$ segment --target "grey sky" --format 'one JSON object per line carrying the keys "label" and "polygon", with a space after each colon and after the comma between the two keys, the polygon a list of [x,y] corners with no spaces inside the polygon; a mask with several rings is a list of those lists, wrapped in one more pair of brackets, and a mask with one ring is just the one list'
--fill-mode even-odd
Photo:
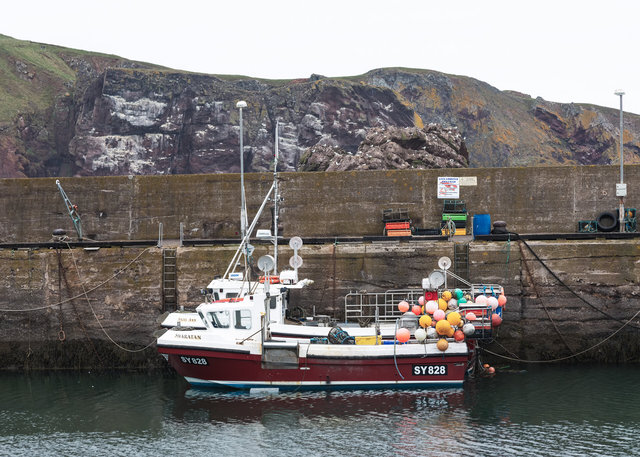
{"label": "grey sky", "polygon": [[551,101],[589,103],[618,108],[620,103],[613,90],[625,89],[624,110],[640,114],[640,65],[637,54],[640,3],[632,0],[557,0],[413,1],[285,0],[279,1],[113,0],[109,2],[66,0],[33,0],[26,2],[7,2],[0,19],[0,33],[20,39],[118,55],[125,58],[150,62],[184,70],[215,74],[235,74],[274,79],[306,78],[312,73],[334,76],[357,75],[376,68],[396,66],[428,69],[477,78],[503,90],[512,89]]}

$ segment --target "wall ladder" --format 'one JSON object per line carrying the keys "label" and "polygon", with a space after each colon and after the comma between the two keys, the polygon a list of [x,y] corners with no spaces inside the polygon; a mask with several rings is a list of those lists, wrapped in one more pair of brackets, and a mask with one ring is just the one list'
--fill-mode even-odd
{"label": "wall ladder", "polygon": [[163,249],[162,287],[163,305],[163,311],[175,311],[177,308],[177,249]]}
{"label": "wall ladder", "polygon": [[[469,243],[460,243],[454,242],[454,255],[453,270],[455,274],[468,281],[469,281]],[[456,284],[457,286],[461,286],[461,284]],[[458,283],[457,279],[455,283]]]}

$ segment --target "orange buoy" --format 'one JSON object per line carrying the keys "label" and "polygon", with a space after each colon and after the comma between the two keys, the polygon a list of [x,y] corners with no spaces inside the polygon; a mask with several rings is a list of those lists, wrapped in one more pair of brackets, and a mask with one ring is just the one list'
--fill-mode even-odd
{"label": "orange buoy", "polygon": [[437,347],[440,351],[444,351],[443,352],[447,350],[449,345],[446,339],[440,339],[437,343]]}

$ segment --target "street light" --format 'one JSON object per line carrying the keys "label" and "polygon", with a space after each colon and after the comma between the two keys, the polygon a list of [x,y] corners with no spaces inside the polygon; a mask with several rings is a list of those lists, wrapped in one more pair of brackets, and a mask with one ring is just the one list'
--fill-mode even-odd
{"label": "street light", "polygon": [[239,142],[240,146],[240,161],[241,183],[241,234],[243,241],[246,235],[247,222],[246,207],[245,199],[244,178],[244,172],[243,157],[244,153],[243,144],[243,126],[242,109],[247,107],[247,103],[241,100],[237,102],[236,106],[239,110],[239,116],[240,138]]}
{"label": "street light", "polygon": [[623,166],[624,162],[623,157],[623,96],[625,93],[623,90],[619,89],[614,92],[614,94],[620,96],[620,147],[619,145],[620,153],[620,183],[616,185],[616,196],[620,197],[619,212],[619,222],[620,232],[625,232],[625,219],[624,198],[626,195],[626,184],[624,184],[623,173]]}

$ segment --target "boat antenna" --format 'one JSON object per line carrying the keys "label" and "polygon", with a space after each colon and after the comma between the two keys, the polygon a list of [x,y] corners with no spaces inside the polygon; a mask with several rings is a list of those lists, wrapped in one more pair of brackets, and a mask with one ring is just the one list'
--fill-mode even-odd
{"label": "boat antenna", "polygon": [[276,121],[275,136],[274,161],[274,264],[275,262],[274,271],[274,275],[278,276],[278,225],[279,221],[278,204],[280,197],[278,185],[278,172],[277,172],[279,152],[279,121]]}

